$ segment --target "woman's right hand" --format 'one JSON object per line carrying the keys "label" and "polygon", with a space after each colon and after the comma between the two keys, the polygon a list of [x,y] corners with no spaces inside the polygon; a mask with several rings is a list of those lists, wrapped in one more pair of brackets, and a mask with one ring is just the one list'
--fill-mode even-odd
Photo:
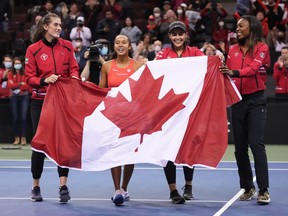
{"label": "woman's right hand", "polygon": [[44,82],[48,84],[55,83],[61,75],[52,74],[52,75],[46,78],[45,78]]}

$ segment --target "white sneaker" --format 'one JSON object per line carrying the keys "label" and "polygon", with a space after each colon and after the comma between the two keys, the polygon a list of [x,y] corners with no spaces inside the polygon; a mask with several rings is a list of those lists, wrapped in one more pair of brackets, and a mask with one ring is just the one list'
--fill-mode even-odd
{"label": "white sneaker", "polygon": [[126,192],[122,187],[121,189],[122,195],[124,199],[124,201],[129,201],[130,200],[130,196],[127,190]]}

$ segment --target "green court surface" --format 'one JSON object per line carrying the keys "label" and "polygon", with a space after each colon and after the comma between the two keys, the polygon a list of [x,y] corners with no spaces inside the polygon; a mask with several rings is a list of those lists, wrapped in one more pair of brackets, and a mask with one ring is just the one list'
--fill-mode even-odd
{"label": "green court surface", "polygon": [[[30,159],[31,155],[31,150],[30,145],[22,146],[15,146],[11,144],[7,144],[3,143],[1,144],[0,145],[1,149],[0,150],[0,159]],[[272,144],[266,144],[266,148],[269,162],[270,161],[288,161],[288,144],[286,145],[280,144],[282,145]],[[234,146],[233,144],[229,144],[225,154],[222,160],[223,161],[235,161],[234,152]],[[252,155],[250,159],[253,159]]]}

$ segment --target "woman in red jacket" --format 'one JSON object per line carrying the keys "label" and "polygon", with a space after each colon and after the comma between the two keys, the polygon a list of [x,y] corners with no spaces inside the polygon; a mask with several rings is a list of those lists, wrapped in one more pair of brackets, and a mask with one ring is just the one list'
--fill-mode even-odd
{"label": "woman in red jacket", "polygon": [[[196,47],[191,47],[187,45],[187,31],[186,27],[184,23],[179,21],[176,21],[171,23],[169,27],[169,31],[168,35],[171,42],[171,48],[167,47],[158,52],[155,59],[158,60],[162,59],[177,58],[196,56],[202,56],[205,54]],[[179,194],[176,185],[176,165],[172,161],[168,161],[166,167],[164,167],[164,171],[167,182],[169,186],[170,192],[170,198],[174,204],[181,204],[185,203],[185,200],[189,200],[193,199],[192,188],[192,181],[194,172],[194,168],[190,168],[183,165],[183,169],[185,181],[183,197]]]}
{"label": "woman in red jacket", "polygon": [[232,77],[243,99],[232,106],[232,123],[235,147],[235,155],[238,168],[238,172],[240,179],[240,187],[244,189],[244,193],[240,196],[240,200],[251,200],[256,192],[253,180],[252,170],[248,152],[248,148],[251,148],[254,159],[255,168],[257,183],[259,190],[257,201],[258,204],[268,204],[270,201],[270,196],[268,190],[269,185],[268,166],[267,157],[264,142],[264,132],[267,115],[266,98],[265,90],[266,88],[266,69],[269,65],[270,61],[269,49],[267,45],[261,40],[262,36],[262,26],[255,16],[246,15],[241,17],[237,23],[237,27],[236,31],[238,40],[237,44],[231,46],[228,55],[226,64],[220,67],[221,72]]}
{"label": "woman in red jacket", "polygon": [[[22,58],[16,57],[13,60],[13,66],[12,70],[8,74],[8,86],[10,90],[10,104],[12,113],[13,121],[13,129],[15,138],[14,145],[22,144],[20,145],[26,145],[27,117],[28,110],[29,104],[29,88],[25,81],[26,78],[21,59]],[[19,119],[21,123],[21,131],[19,131]],[[21,141],[19,140],[21,136]]]}
{"label": "woman in red jacket", "polygon": [[[79,78],[79,68],[76,60],[74,56],[74,50],[71,42],[60,38],[61,30],[61,20],[59,16],[53,13],[48,13],[39,21],[33,40],[34,43],[27,48],[25,61],[26,67],[25,67],[27,79],[26,80],[27,84],[32,88],[31,112],[33,132],[35,134],[38,124],[43,103],[43,100],[46,94],[47,87],[58,81],[60,76],[80,79]],[[37,152],[33,150],[31,160],[31,170],[33,177],[33,187],[31,193],[31,201],[42,201],[42,198],[39,185],[44,163],[45,156],[42,152]],[[69,190],[66,185],[69,169],[58,167],[58,172],[60,180],[59,195],[60,202],[66,203],[70,198]]]}

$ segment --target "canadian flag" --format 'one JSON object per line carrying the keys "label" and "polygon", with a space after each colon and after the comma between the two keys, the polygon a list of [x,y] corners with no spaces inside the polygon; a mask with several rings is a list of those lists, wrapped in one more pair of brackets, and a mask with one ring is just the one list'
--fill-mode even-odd
{"label": "canadian flag", "polygon": [[236,88],[228,77],[221,74],[218,69],[221,63],[220,59],[216,56],[211,57],[202,56],[196,57],[152,61],[143,66],[117,88],[107,89],[101,89],[91,83],[83,83],[73,79],[62,79],[49,87],[44,103],[37,131],[32,141],[32,150],[43,152],[59,166],[91,171],[98,171],[125,164],[148,163],[165,166],[168,160],[178,165],[193,166],[197,165],[214,168],[218,165],[226,150],[228,141],[228,128],[226,107],[238,102],[241,98]]}

